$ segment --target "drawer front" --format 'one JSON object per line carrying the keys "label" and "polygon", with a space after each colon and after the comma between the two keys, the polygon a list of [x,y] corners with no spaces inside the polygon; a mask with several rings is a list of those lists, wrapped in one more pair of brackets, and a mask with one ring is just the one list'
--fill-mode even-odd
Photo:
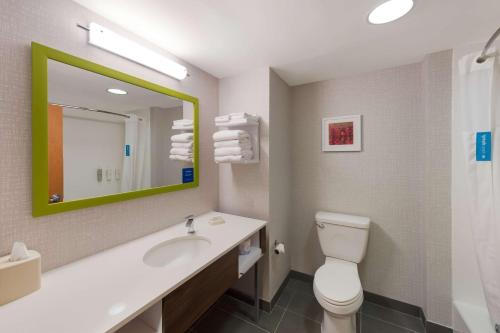
{"label": "drawer front", "polygon": [[219,297],[237,281],[238,277],[238,249],[235,248],[179,287],[163,299],[163,333],[183,333],[212,305],[216,302]]}

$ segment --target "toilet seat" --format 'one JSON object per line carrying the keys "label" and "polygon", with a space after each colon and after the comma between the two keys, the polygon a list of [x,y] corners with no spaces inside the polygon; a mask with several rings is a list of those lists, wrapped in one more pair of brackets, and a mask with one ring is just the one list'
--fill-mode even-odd
{"label": "toilet seat", "polygon": [[351,314],[357,311],[363,302],[363,292],[359,278],[357,266],[355,263],[333,258],[327,258],[326,263],[315,272],[313,288],[317,299],[324,309],[334,314],[341,315]]}

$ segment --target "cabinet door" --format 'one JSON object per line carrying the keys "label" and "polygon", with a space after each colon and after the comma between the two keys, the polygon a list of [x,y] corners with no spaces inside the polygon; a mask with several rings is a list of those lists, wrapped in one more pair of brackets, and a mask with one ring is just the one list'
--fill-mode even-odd
{"label": "cabinet door", "polygon": [[219,297],[237,281],[238,277],[238,249],[235,248],[199,273],[163,299],[163,333],[183,333],[189,329],[194,322],[217,301]]}

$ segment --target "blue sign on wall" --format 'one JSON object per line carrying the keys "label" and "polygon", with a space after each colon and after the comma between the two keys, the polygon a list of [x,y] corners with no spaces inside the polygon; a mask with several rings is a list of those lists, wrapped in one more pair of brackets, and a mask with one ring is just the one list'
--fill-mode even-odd
{"label": "blue sign on wall", "polygon": [[192,168],[183,168],[182,171],[182,182],[185,183],[193,182],[194,180],[194,169]]}
{"label": "blue sign on wall", "polygon": [[476,135],[476,161],[491,161],[491,141],[492,137],[491,132],[477,132]]}
{"label": "blue sign on wall", "polygon": [[126,157],[130,156],[130,145],[126,144],[125,147],[125,156],[128,156]]}

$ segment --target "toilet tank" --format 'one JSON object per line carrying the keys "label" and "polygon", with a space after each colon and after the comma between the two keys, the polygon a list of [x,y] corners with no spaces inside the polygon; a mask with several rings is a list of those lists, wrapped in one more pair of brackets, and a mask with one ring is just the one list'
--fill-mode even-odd
{"label": "toilet tank", "polygon": [[315,217],[317,230],[321,247],[325,256],[357,263],[361,262],[365,255],[367,247],[369,231],[370,219],[366,217],[321,211],[316,213]]}

